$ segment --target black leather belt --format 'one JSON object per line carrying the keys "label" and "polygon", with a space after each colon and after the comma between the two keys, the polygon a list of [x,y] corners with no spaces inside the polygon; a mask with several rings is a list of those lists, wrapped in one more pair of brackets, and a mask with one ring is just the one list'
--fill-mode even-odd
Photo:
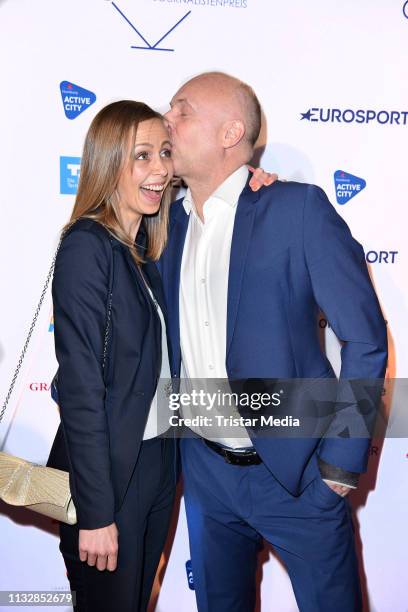
{"label": "black leather belt", "polygon": [[202,438],[204,443],[211,449],[223,457],[226,462],[235,465],[241,466],[254,465],[262,463],[262,459],[255,450],[243,451],[236,451],[227,449],[207,439]]}

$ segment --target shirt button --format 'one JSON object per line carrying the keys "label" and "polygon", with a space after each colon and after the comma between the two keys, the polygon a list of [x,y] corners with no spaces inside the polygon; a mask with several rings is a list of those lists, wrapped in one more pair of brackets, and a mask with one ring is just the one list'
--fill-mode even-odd
{"label": "shirt button", "polygon": [[209,364],[209,366],[208,366],[210,370],[213,370],[214,368],[213,364]]}
{"label": "shirt button", "polygon": [[204,326],[209,326],[209,322],[207,321],[206,320],[204,324],[206,325]]}
{"label": "shirt button", "polygon": [[205,278],[201,278],[201,283],[203,283],[203,285],[206,281],[206,279]]}

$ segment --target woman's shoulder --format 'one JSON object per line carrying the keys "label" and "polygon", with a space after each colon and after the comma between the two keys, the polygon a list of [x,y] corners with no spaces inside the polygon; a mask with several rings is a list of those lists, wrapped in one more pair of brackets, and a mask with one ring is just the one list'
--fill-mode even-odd
{"label": "woman's shoulder", "polygon": [[97,235],[104,239],[109,239],[110,234],[106,228],[98,221],[94,219],[86,217],[79,217],[68,229],[65,235],[68,235],[74,232],[82,232],[80,231],[90,232],[93,234]]}
{"label": "woman's shoulder", "polygon": [[81,217],[74,222],[64,233],[58,255],[58,260],[65,259],[89,258],[98,260],[102,255],[104,259],[109,259],[111,249],[110,238],[110,234],[106,228],[96,220],[89,218]]}

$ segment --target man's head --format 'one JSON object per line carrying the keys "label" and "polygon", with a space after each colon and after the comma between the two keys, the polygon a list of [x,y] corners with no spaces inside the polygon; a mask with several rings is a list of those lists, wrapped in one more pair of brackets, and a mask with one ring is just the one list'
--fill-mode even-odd
{"label": "man's head", "polygon": [[214,171],[214,167],[225,168],[230,171],[249,161],[252,157],[254,145],[258,137],[261,123],[261,110],[259,102],[254,92],[249,86],[238,79],[226,74],[217,72],[209,72],[194,77],[182,86],[171,100],[171,110],[164,114],[168,124],[173,147],[172,154],[176,174],[189,182],[189,179],[199,180]]}

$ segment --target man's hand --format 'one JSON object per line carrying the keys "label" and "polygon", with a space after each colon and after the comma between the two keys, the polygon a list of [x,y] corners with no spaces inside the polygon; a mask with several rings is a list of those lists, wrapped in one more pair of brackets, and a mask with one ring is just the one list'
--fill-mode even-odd
{"label": "man's hand", "polygon": [[323,479],[326,484],[335,492],[339,495],[343,497],[344,497],[355,487],[351,487],[344,485],[340,485],[329,481],[325,479]]}
{"label": "man's hand", "polygon": [[118,530],[115,523],[104,527],[90,530],[84,529],[79,529],[79,555],[81,561],[87,561],[88,565],[93,566],[96,564],[97,569],[101,571],[107,569],[111,571],[115,570],[117,565],[118,547]]}
{"label": "man's hand", "polygon": [[266,172],[261,168],[256,169],[248,165],[248,169],[253,173],[253,175],[250,180],[249,185],[251,187],[252,191],[256,191],[265,185],[270,185],[278,179],[278,175],[275,173],[270,173]]}

